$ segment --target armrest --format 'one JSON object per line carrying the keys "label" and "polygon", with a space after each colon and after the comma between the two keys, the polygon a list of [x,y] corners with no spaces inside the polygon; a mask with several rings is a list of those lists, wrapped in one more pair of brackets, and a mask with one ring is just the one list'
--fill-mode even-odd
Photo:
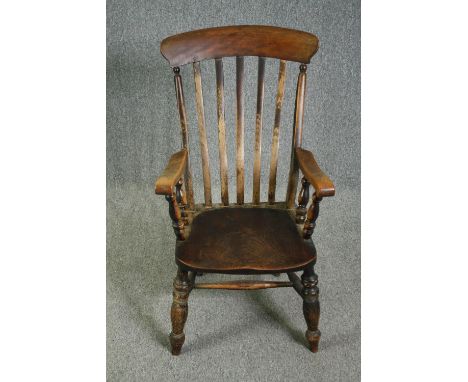
{"label": "armrest", "polygon": [[155,193],[162,195],[173,195],[173,188],[177,183],[184,173],[187,162],[187,151],[188,150],[184,149],[176,153],[171,156],[167,165],[160,177],[156,180],[155,185]]}
{"label": "armrest", "polygon": [[309,183],[311,183],[314,188],[318,198],[329,196],[333,196],[335,193],[335,188],[333,183],[322,171],[315,160],[313,154],[309,151],[305,150],[301,148],[296,148],[295,151],[296,157],[298,161],[299,166],[304,176]]}

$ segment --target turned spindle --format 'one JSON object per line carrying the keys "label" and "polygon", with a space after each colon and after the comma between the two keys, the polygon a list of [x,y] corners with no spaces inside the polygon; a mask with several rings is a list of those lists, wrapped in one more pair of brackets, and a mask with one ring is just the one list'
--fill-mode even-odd
{"label": "turned spindle", "polygon": [[186,226],[188,223],[187,202],[185,194],[182,188],[184,183],[182,177],[178,182],[175,187],[176,189],[176,200],[179,206],[181,212],[181,216],[184,223]]}
{"label": "turned spindle", "polygon": [[306,219],[304,223],[303,230],[303,235],[304,239],[310,239],[314,231],[316,225],[316,221],[319,215],[319,204],[322,199],[321,197],[318,197],[314,192],[311,205],[308,209]]}
{"label": "turned spindle", "polygon": [[305,177],[303,177],[301,182],[302,186],[298,197],[298,205],[296,209],[296,222],[297,224],[301,224],[305,222],[305,220],[307,212],[307,205],[309,201],[310,196],[309,195],[309,188],[310,184]]}
{"label": "turned spindle", "polygon": [[178,240],[185,240],[184,229],[184,224],[183,219],[180,208],[175,195],[173,194],[171,195],[166,195],[165,197],[169,204],[169,214],[172,221],[172,225],[176,236]]}

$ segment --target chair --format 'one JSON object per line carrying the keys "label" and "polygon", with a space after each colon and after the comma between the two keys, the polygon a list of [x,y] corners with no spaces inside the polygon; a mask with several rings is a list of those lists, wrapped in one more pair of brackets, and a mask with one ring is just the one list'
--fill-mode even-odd
{"label": "chair", "polygon": [[[318,49],[318,37],[305,32],[269,26],[228,26],[193,31],[168,37],[161,42],[161,52],[173,69],[176,95],[182,135],[182,150],[172,155],[165,169],[154,185],[156,194],[164,195],[169,204],[169,213],[177,240],[175,258],[178,269],[173,286],[173,301],[171,309],[172,330],[170,340],[173,355],[179,355],[185,339],[184,328],[188,312],[188,298],[192,289],[202,288],[209,289],[248,290],[284,287],[293,287],[303,300],[303,312],[307,325],[306,338],[312,352],[317,352],[321,333],[318,328],[320,310],[318,280],[314,267],[316,260],[316,250],[311,238],[319,212],[319,204],[323,197],[333,196],[335,192],[334,184],[320,169],[311,152],[301,148],[307,64]],[[285,88],[286,60],[300,63],[297,84],[289,177],[285,202],[276,200],[276,179],[278,159],[280,120]],[[211,180],[202,91],[201,61],[214,58],[216,75],[217,115],[221,194],[221,204],[212,203]],[[253,199],[251,203],[244,203],[244,56],[258,56],[258,73],[253,181]],[[265,62],[266,58],[279,59],[279,70],[271,153],[267,203],[260,200],[261,149]],[[204,204],[195,204],[189,158],[189,145],[186,113],[180,66],[192,63],[193,70],[204,189]],[[236,203],[229,202],[224,102],[223,57],[236,57]],[[276,274],[287,273],[289,281],[257,281],[249,280],[195,283],[196,277],[204,273],[237,274]],[[295,201],[299,182],[299,169],[303,175],[297,205]],[[310,184],[314,189],[309,208]],[[301,278],[296,275],[296,271],[303,271]]]}

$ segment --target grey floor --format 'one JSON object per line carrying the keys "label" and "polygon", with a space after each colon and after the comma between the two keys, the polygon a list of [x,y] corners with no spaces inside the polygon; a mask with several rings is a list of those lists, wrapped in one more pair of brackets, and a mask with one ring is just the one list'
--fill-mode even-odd
{"label": "grey floor", "polygon": [[[359,381],[360,376],[360,199],[358,191],[351,189],[338,189],[336,197],[322,201],[321,212],[314,236],[319,258],[316,269],[319,276],[322,338],[319,353],[313,354],[307,349],[304,334],[306,328],[299,296],[290,288],[256,291],[224,291],[194,290],[189,299],[189,315],[186,327],[186,341],[181,355],[173,358],[169,351],[167,336],[170,330],[171,285],[176,269],[173,259],[175,239],[170,223],[164,198],[153,195],[151,187],[140,189],[133,185],[121,186],[109,186],[107,205],[107,373],[108,381],[294,381]],[[206,280],[215,278],[207,275]]]}

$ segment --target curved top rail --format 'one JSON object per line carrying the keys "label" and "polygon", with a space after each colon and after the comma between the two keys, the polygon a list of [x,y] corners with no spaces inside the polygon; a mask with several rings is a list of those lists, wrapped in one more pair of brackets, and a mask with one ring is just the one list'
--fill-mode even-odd
{"label": "curved top rail", "polygon": [[167,59],[172,67],[178,66],[207,59],[235,56],[257,56],[274,58],[307,64],[318,49],[318,39],[315,35],[302,31],[271,26],[249,25],[227,26],[197,30],[171,36],[163,40],[160,47],[162,55]]}

